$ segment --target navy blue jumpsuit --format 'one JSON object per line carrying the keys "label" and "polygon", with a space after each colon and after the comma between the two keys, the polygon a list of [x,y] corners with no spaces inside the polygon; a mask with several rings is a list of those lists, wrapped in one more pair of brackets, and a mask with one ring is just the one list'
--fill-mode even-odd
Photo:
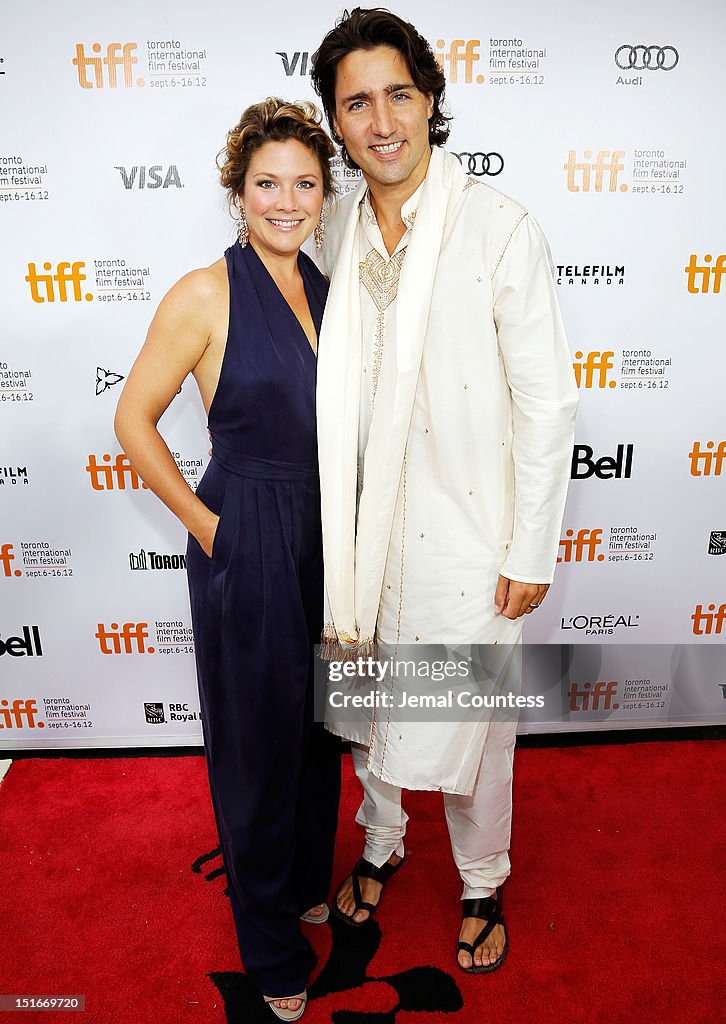
{"label": "navy blue jumpsuit", "polygon": [[[300,928],[299,915],[328,897],[340,783],[338,742],[313,720],[312,645],[319,642],[322,622],[323,572],[315,414],[316,359],[303,329],[254,249],[236,244],[225,252],[230,288],[229,330],[219,382],[208,416],[213,455],[196,493],[220,518],[210,559],[191,535],[186,555],[206,756],[213,803],[242,961],[251,980],[267,996],[287,996],[303,990],[316,959]],[[301,252],[299,264],[315,329],[319,333],[328,284],[308,257]]]}

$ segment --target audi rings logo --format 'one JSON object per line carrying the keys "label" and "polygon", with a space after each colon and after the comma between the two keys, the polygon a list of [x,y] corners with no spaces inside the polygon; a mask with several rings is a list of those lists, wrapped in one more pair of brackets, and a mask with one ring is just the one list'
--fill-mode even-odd
{"label": "audi rings logo", "polygon": [[504,166],[503,157],[496,152],[486,153],[478,152],[474,153],[462,152],[453,154],[468,173],[477,176],[494,176],[499,175],[502,171]]}
{"label": "audi rings logo", "polygon": [[674,69],[679,61],[679,53],[674,47],[670,46],[663,47],[654,45],[648,46],[641,44],[636,45],[624,44],[615,53],[615,64],[622,70],[660,70],[669,71]]}

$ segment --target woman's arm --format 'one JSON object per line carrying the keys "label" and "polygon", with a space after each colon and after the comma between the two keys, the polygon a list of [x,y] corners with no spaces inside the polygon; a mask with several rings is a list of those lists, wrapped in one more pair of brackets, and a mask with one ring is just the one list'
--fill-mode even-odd
{"label": "woman's arm", "polygon": [[188,487],[157,427],[158,422],[190,372],[199,367],[206,355],[219,356],[218,352],[210,352],[210,344],[219,316],[225,324],[224,308],[228,298],[226,274],[222,277],[214,267],[192,272],[180,280],[163,299],[150,326],[145,343],[129,374],[117,407],[114,425],[117,438],[144,482],[178,518],[210,557],[218,518]]}

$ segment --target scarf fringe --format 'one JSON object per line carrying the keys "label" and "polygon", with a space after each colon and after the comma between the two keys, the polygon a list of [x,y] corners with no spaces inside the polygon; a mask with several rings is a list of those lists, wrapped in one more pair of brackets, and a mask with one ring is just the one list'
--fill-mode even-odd
{"label": "scarf fringe", "polygon": [[353,642],[345,642],[341,640],[333,623],[329,622],[324,625],[321,637],[321,659],[325,661],[334,661],[351,662],[356,661],[360,658],[377,658],[378,647],[375,636],[365,640]]}

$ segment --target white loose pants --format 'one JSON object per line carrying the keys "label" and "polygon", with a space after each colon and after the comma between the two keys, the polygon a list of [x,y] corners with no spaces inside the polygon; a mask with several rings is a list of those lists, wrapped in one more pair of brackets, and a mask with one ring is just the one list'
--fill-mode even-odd
{"label": "white loose pants", "polygon": [[[491,896],[510,874],[509,849],[511,834],[513,756],[516,736],[516,722],[489,722],[484,752],[472,795],[444,794],[444,804],[453,856],[463,882],[462,899]],[[380,867],[394,853],[403,857],[407,816],[402,806],[402,789],[379,779],[367,769],[368,748],[352,742],[351,747],[354,769],[365,792],[355,820],[367,830],[363,857]]]}

